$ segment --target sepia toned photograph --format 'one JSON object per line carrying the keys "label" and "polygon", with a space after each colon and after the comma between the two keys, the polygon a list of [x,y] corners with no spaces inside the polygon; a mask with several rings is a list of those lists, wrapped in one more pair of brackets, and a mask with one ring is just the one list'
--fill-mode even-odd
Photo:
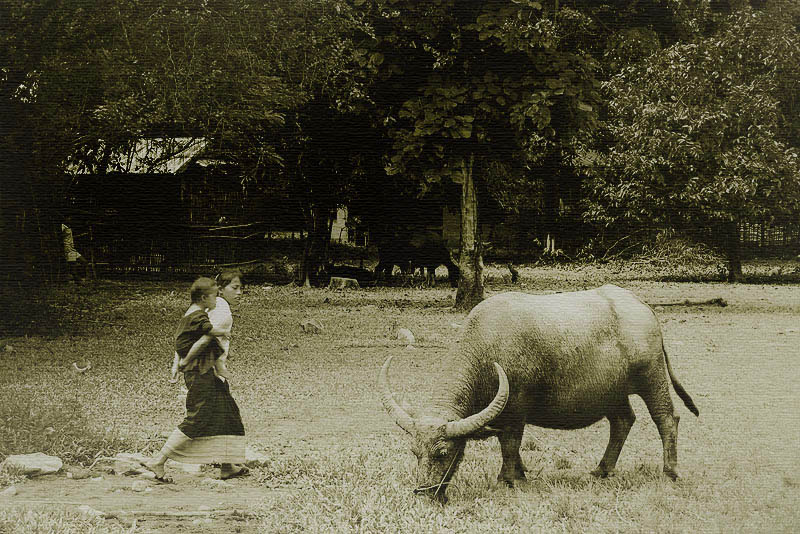
{"label": "sepia toned photograph", "polygon": [[800,526],[800,1],[780,0],[0,0],[0,534],[151,534],[796,533]]}

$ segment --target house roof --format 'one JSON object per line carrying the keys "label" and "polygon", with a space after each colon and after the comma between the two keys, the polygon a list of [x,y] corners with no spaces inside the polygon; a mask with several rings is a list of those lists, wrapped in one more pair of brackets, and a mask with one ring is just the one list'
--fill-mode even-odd
{"label": "house roof", "polygon": [[[208,145],[206,138],[177,137],[175,138],[143,138],[138,140],[130,146],[115,149],[109,158],[106,172],[117,172],[139,174],[174,174],[183,171],[189,163],[199,156]],[[92,172],[80,165],[68,164],[69,170],[76,174],[86,174]]]}
{"label": "house roof", "polygon": [[115,152],[109,160],[109,170],[131,173],[147,173],[170,174],[178,173],[207,146],[208,142],[203,138],[155,138],[151,139],[139,139],[127,152]]}

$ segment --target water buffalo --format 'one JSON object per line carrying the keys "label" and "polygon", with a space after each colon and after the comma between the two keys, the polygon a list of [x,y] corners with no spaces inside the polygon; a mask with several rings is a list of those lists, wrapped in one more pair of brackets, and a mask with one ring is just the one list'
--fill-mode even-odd
{"label": "water buffalo", "polygon": [[458,266],[452,261],[450,253],[442,237],[438,233],[432,232],[427,232],[413,236],[410,241],[413,253],[411,261],[412,268],[420,267],[424,272],[425,282],[429,285],[435,284],[435,271],[440,265],[444,265],[448,270],[448,276],[451,287],[457,287],[460,274]]}
{"label": "water buffalo", "polygon": [[376,278],[390,276],[395,265],[399,267],[404,276],[412,275],[416,268],[422,269],[426,283],[432,285],[435,281],[435,269],[443,264],[448,270],[448,277],[452,287],[457,287],[460,271],[458,267],[451,259],[450,252],[441,236],[434,232],[427,231],[414,234],[410,237],[405,236],[395,236],[391,239],[384,239],[378,244],[379,260],[375,270]]}
{"label": "water buffalo", "polygon": [[399,267],[403,275],[410,275],[412,267],[412,260],[414,256],[414,250],[410,243],[406,240],[398,238],[393,240],[386,240],[378,244],[379,260],[375,270],[375,277],[378,279],[390,277],[395,266]]}
{"label": "water buffalo", "polygon": [[513,485],[514,480],[525,480],[524,467],[519,452],[525,424],[556,429],[579,429],[606,418],[610,421],[610,440],[593,476],[605,477],[612,473],[635,416],[627,397],[634,393],[643,399],[659,431],[663,446],[663,472],[676,480],[678,415],[674,413],[670,390],[670,382],[689,410],[699,416],[698,408],[675,377],[665,352],[659,323],[653,311],[630,291],[611,285],[592,290],[539,296],[512,292],[492,296],[475,307],[467,317],[459,349],[445,365],[453,364],[451,380],[441,388],[442,395],[436,415],[419,417],[410,414],[395,401],[387,379],[392,356],[385,361],[378,377],[383,404],[399,426],[414,438],[413,451],[418,459],[418,486],[414,493],[426,493],[443,502],[446,488],[463,457],[466,441],[498,435],[503,461],[497,481]]}

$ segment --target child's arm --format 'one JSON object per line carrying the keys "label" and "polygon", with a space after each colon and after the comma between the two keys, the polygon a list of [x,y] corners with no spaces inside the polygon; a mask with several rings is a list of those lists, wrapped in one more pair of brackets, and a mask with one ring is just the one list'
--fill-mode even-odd
{"label": "child's arm", "polygon": [[192,362],[211,341],[215,339],[213,335],[205,334],[193,344],[186,356],[180,359],[179,364],[179,370],[182,370]]}

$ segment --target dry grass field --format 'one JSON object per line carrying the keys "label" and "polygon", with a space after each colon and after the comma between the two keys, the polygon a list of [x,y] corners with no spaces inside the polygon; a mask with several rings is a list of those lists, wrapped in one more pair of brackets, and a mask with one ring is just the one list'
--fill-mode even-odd
{"label": "dry grass field", "polygon": [[[470,443],[445,507],[412,495],[414,460],[405,434],[384,414],[376,388],[377,373],[386,356],[395,354],[391,378],[397,394],[424,412],[443,358],[455,346],[464,314],[452,311],[452,289],[383,288],[339,291],[249,285],[237,312],[231,356],[232,391],[241,409],[250,446],[266,455],[270,461],[226,490],[205,489],[195,478],[184,476],[173,486],[154,486],[148,494],[133,494],[125,477],[106,475],[102,485],[54,475],[24,481],[10,473],[0,474],[0,489],[15,484],[17,496],[0,498],[0,532],[415,532],[748,532],[800,532],[800,387],[800,285],[666,282],[643,279],[635,271],[592,268],[523,268],[521,286],[509,286],[501,268],[489,268],[489,294],[511,289],[537,293],[588,288],[610,282],[632,289],[657,311],[674,371],[702,412],[696,419],[673,394],[681,420],[679,430],[679,481],[673,482],[661,476],[661,446],[657,431],[639,397],[631,399],[637,419],[622,452],[615,477],[600,481],[589,475],[604,451],[609,429],[605,421],[576,432],[527,427],[522,447],[529,481],[509,489],[496,484],[501,458],[496,438]],[[48,292],[45,305],[58,311],[59,333],[6,339],[0,357],[0,459],[10,454],[43,451],[58,455],[71,465],[90,465],[94,458],[122,451],[154,452],[183,415],[179,386],[167,383],[172,330],[187,304],[186,284],[100,281],[90,286],[71,286]],[[143,517],[136,523],[83,516],[73,504],[83,502],[101,510],[152,510],[243,509],[247,513],[203,519]],[[394,338],[398,327],[409,328],[417,338],[412,348]],[[304,333],[299,324],[314,318],[326,327],[320,334]],[[92,361],[92,370],[78,375],[71,364]],[[727,306],[692,304],[716,298],[725,299]],[[40,506],[48,500],[61,506]]]}

